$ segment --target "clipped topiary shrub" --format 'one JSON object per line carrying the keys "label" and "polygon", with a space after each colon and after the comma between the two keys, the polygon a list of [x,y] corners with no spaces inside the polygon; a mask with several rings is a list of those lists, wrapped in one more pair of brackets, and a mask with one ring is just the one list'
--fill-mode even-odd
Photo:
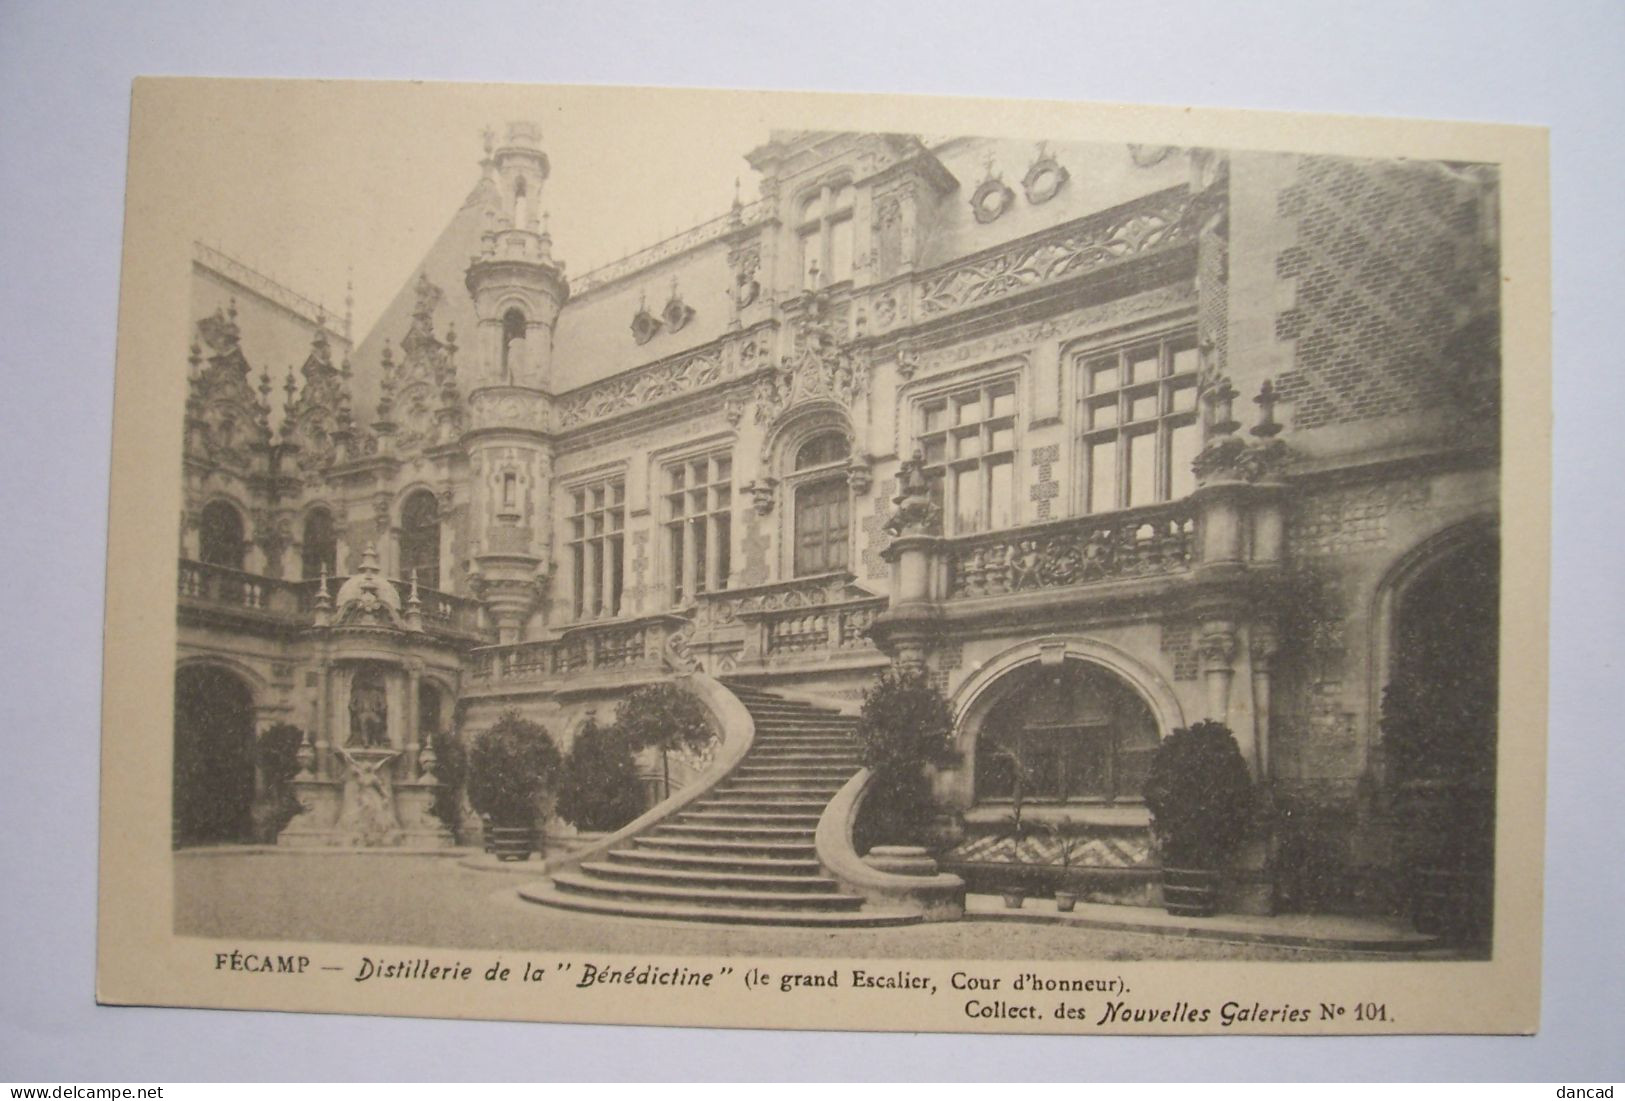
{"label": "clipped topiary shrub", "polygon": [[644,808],[632,746],[618,727],[601,727],[590,719],[577,734],[563,767],[556,810],[557,814],[580,830],[598,832],[617,830],[633,820]]}
{"label": "clipped topiary shrub", "polygon": [[543,797],[553,790],[561,767],[561,755],[544,727],[510,710],[474,739],[468,755],[468,790],[470,801],[476,811],[489,817],[495,826],[505,828],[533,828]]}
{"label": "clipped topiary shrub", "polygon": [[668,755],[673,752],[700,752],[713,741],[716,735],[705,708],[693,695],[674,684],[664,683],[637,688],[624,699],[617,709],[614,726],[634,753],[649,748],[657,749],[661,757],[664,794],[670,795]]}
{"label": "clipped topiary shrub", "polygon": [[1217,870],[1234,851],[1247,832],[1254,804],[1253,781],[1231,730],[1221,722],[1207,720],[1173,731],[1159,744],[1152,757],[1144,795],[1163,854],[1164,866]]}
{"label": "clipped topiary shrub", "polygon": [[860,743],[862,763],[875,773],[864,806],[857,843],[861,851],[878,843],[921,843],[926,841],[934,811],[928,767],[945,765],[954,761],[951,712],[947,701],[923,670],[884,669],[865,694],[856,735]]}

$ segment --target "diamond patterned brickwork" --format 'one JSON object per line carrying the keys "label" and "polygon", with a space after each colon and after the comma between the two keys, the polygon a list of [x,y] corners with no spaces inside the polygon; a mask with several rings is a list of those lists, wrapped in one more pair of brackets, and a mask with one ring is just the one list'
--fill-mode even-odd
{"label": "diamond patterned brickwork", "polygon": [[1191,681],[1197,679],[1199,672],[1199,656],[1194,643],[1194,632],[1192,622],[1163,622],[1161,629],[1161,650],[1168,659],[1172,667],[1174,679],[1178,681]]}
{"label": "diamond patterned brickwork", "polygon": [[1425,480],[1337,488],[1317,494],[1302,501],[1289,516],[1288,543],[1295,557],[1315,557],[1346,554],[1381,545],[1388,540],[1390,514],[1426,508],[1431,500],[1431,487]]}
{"label": "diamond patterned brickwork", "polygon": [[874,493],[872,514],[860,519],[860,527],[864,534],[864,545],[862,553],[863,575],[866,580],[886,580],[889,576],[889,566],[882,556],[882,552],[891,540],[883,528],[889,516],[889,505],[896,492],[896,479],[889,478],[879,483]]}
{"label": "diamond patterned brickwork", "polygon": [[[941,858],[946,863],[1016,863],[1060,866],[1062,839],[1048,832],[1035,833],[1017,839],[1007,834],[985,834],[966,837]],[[1149,832],[1095,831],[1083,830],[1083,839],[1075,844],[1071,856],[1071,866],[1078,868],[1140,868],[1154,866]]]}
{"label": "diamond patterned brickwork", "polygon": [[1052,518],[1053,502],[1059,495],[1059,485],[1054,475],[1054,468],[1059,459],[1059,446],[1053,443],[1033,449],[1031,460],[1036,472],[1034,481],[1029,490],[1029,497],[1036,505],[1035,519],[1040,521]]}
{"label": "diamond patterned brickwork", "polygon": [[1474,286],[1473,210],[1443,172],[1433,165],[1308,156],[1299,162],[1295,181],[1279,192],[1278,213],[1296,225],[1297,241],[1277,256],[1277,276],[1295,282],[1295,304],[1277,316],[1276,338],[1296,342],[1293,368],[1280,375],[1278,390],[1281,399],[1295,404],[1295,425],[1304,429],[1410,412],[1449,400],[1442,349],[1459,321],[1457,310]]}

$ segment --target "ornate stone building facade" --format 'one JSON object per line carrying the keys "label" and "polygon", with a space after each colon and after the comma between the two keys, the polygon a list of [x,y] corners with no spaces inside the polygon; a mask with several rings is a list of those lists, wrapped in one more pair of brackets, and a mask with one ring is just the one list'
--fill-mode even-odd
{"label": "ornate stone building facade", "polygon": [[[509,707],[542,721],[562,742],[634,686],[698,670],[731,685],[853,701],[888,662],[924,666],[954,705],[960,761],[937,774],[942,863],[971,879],[1011,862],[1048,860],[1044,840],[1000,831],[1018,783],[1033,816],[1069,820],[1101,899],[1150,901],[1156,861],[1140,791],[1149,750],[1169,731],[1207,717],[1226,722],[1266,791],[1269,822],[1239,881],[1248,905],[1375,910],[1393,906],[1407,861],[1389,819],[1397,778],[1381,747],[1379,703],[1398,670],[1437,649],[1424,596],[1443,584],[1493,627],[1498,498],[1497,177],[1481,166],[1135,146],[852,133],[780,133],[750,154],[762,198],[607,267],[573,279],[553,253],[543,198],[550,167],[537,127],[519,122],[489,137],[477,185],[376,327],[346,356],[319,324],[302,366],[274,387],[240,319],[203,303],[191,356],[180,552],[177,783],[235,784],[245,803],[230,821],[176,821],[183,841],[245,838],[254,784],[245,738],[280,721],[299,728],[303,813],[282,832],[282,843],[447,843],[428,807],[436,784],[433,733],[480,731]],[[988,747],[994,726],[1023,745],[1022,777]]]}

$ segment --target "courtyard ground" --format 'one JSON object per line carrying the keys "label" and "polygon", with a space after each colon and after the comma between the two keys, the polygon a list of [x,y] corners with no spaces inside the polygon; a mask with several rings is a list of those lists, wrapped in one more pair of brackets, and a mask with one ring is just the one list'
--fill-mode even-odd
{"label": "courtyard ground", "polygon": [[179,854],[175,860],[175,932],[201,937],[478,949],[636,953],[656,949],[664,955],[1048,960],[1053,959],[1340,960],[1417,959],[1415,952],[1401,955],[1226,942],[1120,930],[972,920],[889,928],[842,930],[789,929],[651,921],[569,913],[522,901],[516,894],[517,878],[470,869],[447,857],[410,855],[296,854],[245,851]]}

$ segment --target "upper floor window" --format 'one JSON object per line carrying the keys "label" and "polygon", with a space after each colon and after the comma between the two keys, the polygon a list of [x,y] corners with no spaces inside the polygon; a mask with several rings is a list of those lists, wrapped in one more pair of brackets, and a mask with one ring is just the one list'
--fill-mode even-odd
{"label": "upper floor window", "polygon": [[415,579],[418,585],[432,589],[440,588],[440,528],[439,505],[435,494],[425,489],[419,489],[408,496],[402,506],[399,543],[400,549],[400,574],[403,579]]}
{"label": "upper floor window", "polygon": [[803,289],[809,290],[850,280],[852,276],[854,244],[853,235],[853,189],[848,183],[827,185],[802,200],[797,223],[799,241]]}
{"label": "upper floor window", "polygon": [[843,432],[831,431],[813,436],[798,447],[794,459],[794,480],[789,490],[794,495],[794,575],[803,576],[843,570],[848,566],[850,535],[850,497],[845,464],[850,452],[850,444]]}
{"label": "upper floor window", "polygon": [[572,491],[569,536],[573,591],[573,610],[576,620],[618,615],[621,611],[624,558],[625,500],[624,481],[616,478],[577,487]]}
{"label": "upper floor window", "polygon": [[301,552],[302,578],[313,579],[323,575],[332,576],[336,574],[336,535],[331,513],[324,507],[310,509],[305,518]]}
{"label": "upper floor window", "polygon": [[524,314],[517,308],[511,308],[503,314],[502,326],[501,369],[504,380],[512,380],[514,368],[523,364],[527,324]]}
{"label": "upper floor window", "polygon": [[725,451],[668,465],[665,469],[668,595],[671,604],[677,605],[700,594],[728,588],[731,546],[731,459]]}
{"label": "upper floor window", "polygon": [[1085,511],[1096,513],[1186,497],[1196,486],[1191,466],[1200,446],[1196,396],[1199,359],[1194,333],[1186,332],[1104,353],[1084,356],[1082,366]]}
{"label": "upper floor window", "polygon": [[1003,529],[1016,524],[1015,454],[1016,450],[1016,380],[1006,377],[965,388],[921,402],[918,408],[918,442],[934,499],[942,511],[945,532],[952,535]]}
{"label": "upper floor window", "polygon": [[223,501],[214,501],[204,507],[200,519],[200,540],[199,557],[205,563],[241,570],[244,564],[245,544],[243,521],[238,509]]}

